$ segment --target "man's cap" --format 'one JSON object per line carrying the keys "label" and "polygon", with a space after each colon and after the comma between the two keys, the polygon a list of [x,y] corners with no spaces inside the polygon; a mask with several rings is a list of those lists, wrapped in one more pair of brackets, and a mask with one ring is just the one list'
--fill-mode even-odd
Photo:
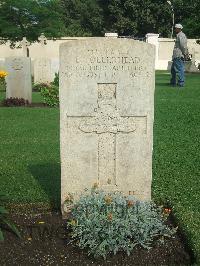
{"label": "man's cap", "polygon": [[175,28],[182,29],[183,29],[183,26],[180,24],[175,24]]}

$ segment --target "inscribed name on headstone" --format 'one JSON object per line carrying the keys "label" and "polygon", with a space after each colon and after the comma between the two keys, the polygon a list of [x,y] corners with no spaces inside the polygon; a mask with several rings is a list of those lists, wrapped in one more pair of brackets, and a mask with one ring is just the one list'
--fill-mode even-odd
{"label": "inscribed name on headstone", "polygon": [[34,83],[48,83],[52,81],[53,80],[51,70],[51,59],[45,58],[34,59]]}
{"label": "inscribed name on headstone", "polygon": [[71,196],[75,197],[85,190],[90,188],[96,183],[105,191],[121,191],[127,195],[133,195],[142,200],[151,200],[152,160],[153,136],[154,102],[154,82],[155,48],[150,44],[133,40],[121,39],[99,38],[71,42],[62,44],[60,48],[60,98],[61,118],[60,122],[61,132],[61,184],[62,192],[61,199],[63,214],[68,211],[66,202]]}
{"label": "inscribed name on headstone", "polygon": [[22,98],[29,101],[30,104],[32,100],[32,91],[31,70],[31,59],[26,57],[9,57],[5,59],[5,66],[7,73],[8,71],[8,75],[6,78],[6,84],[7,82],[6,91],[6,98],[14,97],[21,98]]}

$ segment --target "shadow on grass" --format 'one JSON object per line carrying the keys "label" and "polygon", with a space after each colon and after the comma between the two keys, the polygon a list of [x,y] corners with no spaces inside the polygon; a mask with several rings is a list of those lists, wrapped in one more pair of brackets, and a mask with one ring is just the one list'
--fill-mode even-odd
{"label": "shadow on grass", "polygon": [[41,164],[33,165],[29,165],[29,170],[35,179],[37,180],[41,187],[46,193],[48,196],[50,204],[51,202],[52,207],[57,209],[60,208],[61,185],[61,174],[60,165],[59,163],[51,162],[53,163]]}
{"label": "shadow on grass", "polygon": [[173,87],[172,84],[171,86],[169,82],[156,82],[156,86],[160,86],[169,87]]}

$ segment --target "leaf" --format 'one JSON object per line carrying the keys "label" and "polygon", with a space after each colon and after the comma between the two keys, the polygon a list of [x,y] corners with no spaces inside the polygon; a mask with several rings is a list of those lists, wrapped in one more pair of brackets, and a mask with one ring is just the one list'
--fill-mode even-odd
{"label": "leaf", "polygon": [[4,202],[5,201],[7,200],[8,196],[0,192],[0,201]]}
{"label": "leaf", "polygon": [[0,206],[0,216],[3,214],[8,214],[9,213],[4,207]]}
{"label": "leaf", "polygon": [[8,220],[4,218],[1,220],[16,234],[20,239],[21,237],[20,232],[19,231],[15,225],[11,222]]}
{"label": "leaf", "polygon": [[0,241],[4,241],[4,238],[3,233],[0,227]]}

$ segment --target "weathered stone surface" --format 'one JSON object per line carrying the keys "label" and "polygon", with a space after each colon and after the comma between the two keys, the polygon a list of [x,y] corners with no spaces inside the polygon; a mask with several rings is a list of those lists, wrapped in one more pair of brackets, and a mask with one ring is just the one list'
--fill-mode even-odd
{"label": "weathered stone surface", "polygon": [[62,205],[63,213],[67,212],[67,208],[64,203],[66,199],[71,199],[71,194],[75,197],[86,189],[90,189],[96,182],[102,188],[109,191],[118,190],[128,194],[133,194],[141,200],[151,200],[152,159],[153,137],[154,97],[154,82],[155,48],[151,44],[125,39],[96,38],[88,40],[74,41],[60,45],[60,85],[61,133],[62,197]]}
{"label": "weathered stone surface", "polygon": [[5,59],[5,66],[7,73],[8,71],[8,75],[6,78],[7,85],[6,88],[6,98],[15,97],[19,98],[23,98],[27,100],[31,103],[32,99],[32,92],[31,71],[31,59],[26,57],[10,57]]}

